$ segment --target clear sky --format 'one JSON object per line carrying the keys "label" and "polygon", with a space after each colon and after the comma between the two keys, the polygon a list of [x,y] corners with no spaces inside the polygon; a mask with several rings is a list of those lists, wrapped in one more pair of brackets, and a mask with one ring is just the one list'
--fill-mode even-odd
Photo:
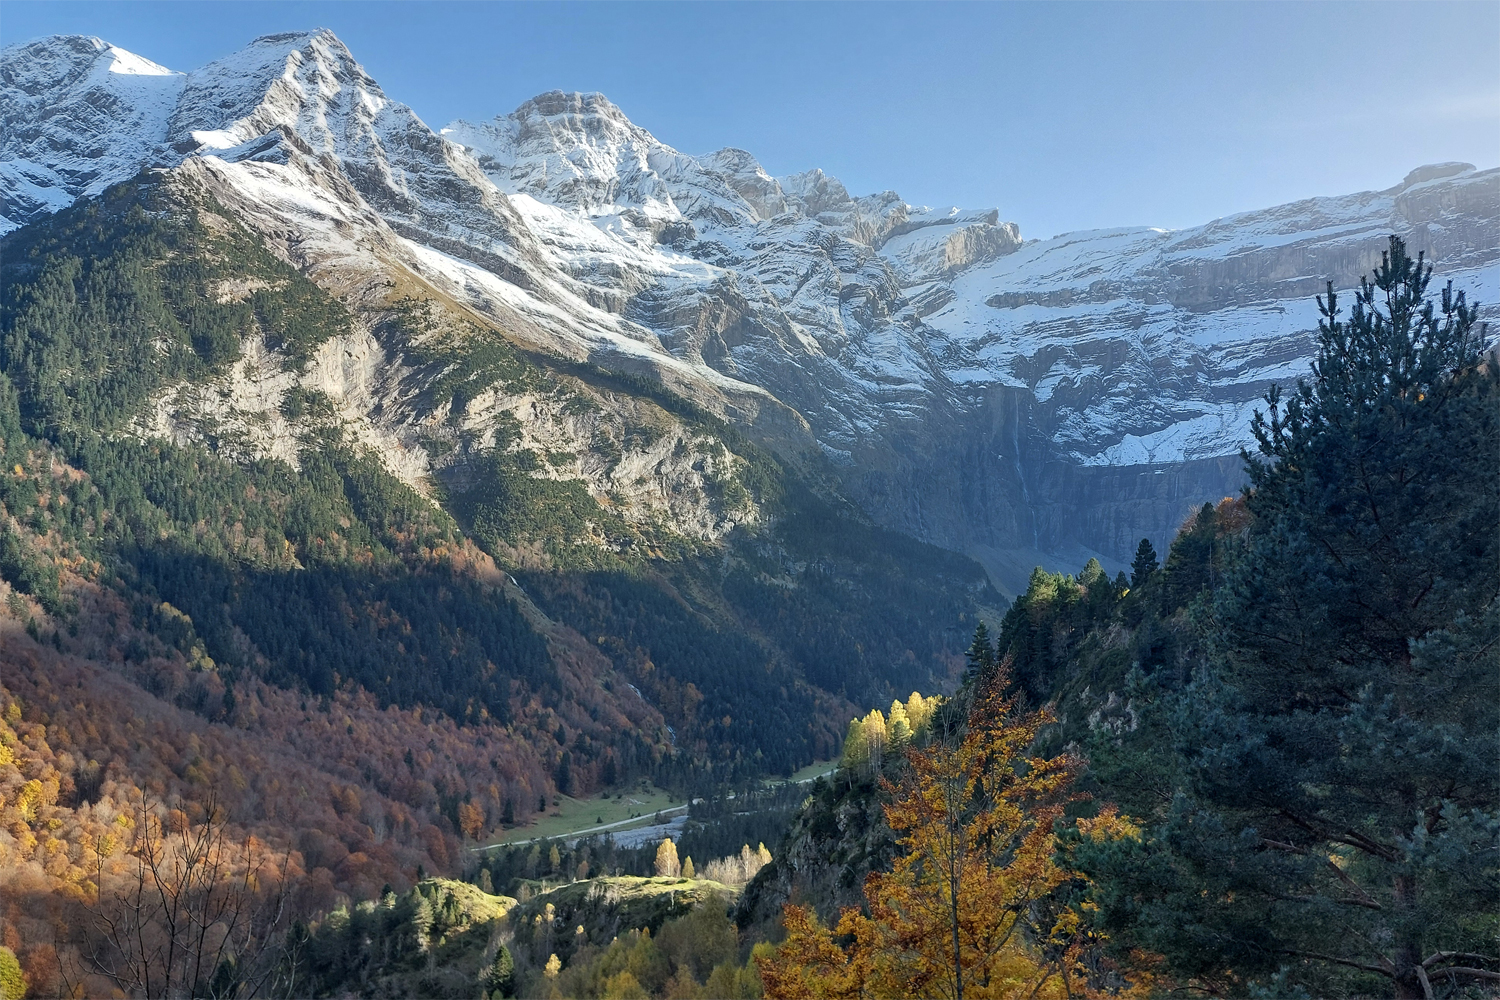
{"label": "clear sky", "polygon": [[488,119],[547,89],[601,91],[660,139],[690,154],[732,145],[750,150],[773,175],[822,166],[857,194],[892,188],[911,203],[996,208],[1031,238],[1073,229],[1142,224],[1176,228],[1304,197],[1389,187],[1417,165],[1448,160],[1500,165],[1500,3],[867,3],[562,3],[40,2],[5,0],[0,5],[0,40],[7,44],[57,32],[91,33],[175,69],[189,70],[270,32],[332,27],[392,98],[408,103],[435,129],[455,118]]}

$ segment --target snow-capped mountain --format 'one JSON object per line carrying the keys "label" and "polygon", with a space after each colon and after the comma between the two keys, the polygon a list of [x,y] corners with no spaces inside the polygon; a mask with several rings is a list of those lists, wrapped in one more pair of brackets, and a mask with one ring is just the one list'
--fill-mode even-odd
{"label": "snow-capped mountain", "polygon": [[0,58],[0,197],[4,205],[0,231],[11,229],[42,213],[55,211],[81,196],[95,195],[150,162],[182,90],[186,77],[98,39],[79,36],[61,36],[24,46],[7,47]]}
{"label": "snow-capped mountain", "polygon": [[[890,191],[858,198],[820,170],[774,178],[745,150],[684,155],[637,126],[602,95],[549,92],[487,122],[453,122],[438,133],[384,93],[335,36],[327,31],[269,36],[184,76],[93,38],[56,37],[5,49],[0,74],[0,232],[155,166],[189,175],[324,286],[365,302],[419,280],[531,349],[653,376],[789,454],[821,455],[847,494],[880,521],[982,558],[1001,582],[1015,588],[1034,561],[1126,560],[1143,533],[1162,541],[1190,505],[1233,491],[1250,413],[1267,387],[1306,371],[1323,281],[1349,288],[1376,263],[1386,235],[1397,232],[1437,262],[1441,277],[1488,304],[1500,300],[1500,171],[1453,163],[1420,168],[1389,190],[1302,201],[1182,230],[1107,229],[1028,241],[996,211],[914,207]],[[369,419],[393,442],[402,438],[377,393],[369,396]],[[410,476],[423,461],[413,447],[399,465]]]}
{"label": "snow-capped mountain", "polygon": [[[1092,551],[1123,562],[1141,534],[1169,535],[1187,504],[1234,492],[1251,414],[1269,386],[1306,372],[1324,281],[1348,288],[1372,268],[1392,231],[1428,253],[1472,296],[1494,304],[1500,287],[1500,174],[1453,163],[1420,168],[1388,191],[1307,200],[1175,232],[1150,229],[1092,231],[1027,242],[994,211],[918,209],[889,192],[857,199],[821,170],[775,179],[742,149],[689,157],[658,141],[600,95],[549,93],[486,123],[453,122],[443,134],[469,149],[543,240],[561,270],[625,301],[613,307],[652,330],[672,354],[769,389],[808,419],[824,454],[845,470],[844,486],[887,523],[981,556],[1012,587],[1042,554],[1079,561]],[[684,255],[715,269],[699,274],[679,266]]]}

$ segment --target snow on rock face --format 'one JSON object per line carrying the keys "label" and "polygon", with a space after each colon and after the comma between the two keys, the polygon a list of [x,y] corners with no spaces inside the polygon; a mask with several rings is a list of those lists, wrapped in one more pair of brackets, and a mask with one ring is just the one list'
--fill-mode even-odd
{"label": "snow on rock face", "polygon": [[8,46],[0,54],[0,233],[15,228],[40,214],[54,211],[135,173],[149,159],[164,133],[165,123],[183,87],[184,76],[90,36],[55,36],[25,44]]}
{"label": "snow on rock face", "polygon": [[[1185,505],[1234,492],[1251,413],[1268,387],[1304,375],[1314,348],[1315,296],[1329,279],[1346,289],[1374,267],[1391,232],[1424,250],[1472,296],[1493,303],[1500,288],[1500,172],[1458,164],[1421,168],[1391,190],[1292,203],[1179,231],[1128,229],[1075,233],[1028,243],[994,211],[931,210],[908,205],[891,192],[856,198],[821,170],[775,178],[743,149],[688,157],[658,142],[599,96],[553,93],[483,126],[453,123],[445,133],[472,148],[497,186],[518,194],[517,206],[556,262],[677,357],[768,389],[807,417],[825,454],[850,472],[845,486],[882,519],[930,539],[975,552],[1029,534],[1037,552],[1098,552],[1124,563],[1142,533],[1169,534]],[[1113,489],[1137,497],[1129,516],[1101,514]],[[1111,469],[1149,480],[1100,487]],[[998,484],[978,499],[960,484],[988,479]],[[1078,471],[1063,480],[1046,471],[1059,463]]]}
{"label": "snow on rock face", "polygon": [[732,420],[776,420],[798,442],[804,419],[822,452],[845,471],[845,489],[884,522],[968,552],[1098,553],[1123,563],[1142,534],[1170,532],[1180,506],[1231,491],[1251,409],[1265,389],[1306,372],[1324,281],[1348,289],[1376,264],[1388,233],[1401,234],[1474,298],[1494,304],[1500,293],[1500,171],[1449,163],[1420,167],[1389,190],[1299,201],[1176,231],[1137,228],[1078,232],[1029,243],[994,210],[925,209],[888,192],[857,197],[820,169],[775,178],[748,151],[732,148],[692,157],[661,142],[601,95],[551,91],[485,123],[453,122],[439,135],[381,89],[329,31],[268,36],[184,77],[90,37],[65,36],[5,49],[0,84],[0,232],[155,164],[192,174],[322,281],[377,287],[386,268],[423,280],[535,349],[653,374]]}
{"label": "snow on rock face", "polygon": [[[901,307],[903,275],[936,276],[1006,252],[1020,243],[1014,226],[998,224],[996,212],[938,212],[910,207],[890,192],[857,200],[835,179],[817,170],[777,180],[744,150],[725,149],[698,158],[681,154],[633,124],[601,95],[551,92],[487,123],[453,122],[443,134],[472,152],[497,186],[510,194],[558,268],[590,289],[590,299],[653,331],[673,356],[770,389],[841,445],[879,424],[893,390],[908,397],[896,409],[908,415],[922,409],[923,375],[912,359],[920,345],[904,344],[889,324]],[[903,243],[883,258],[878,247],[898,235]]]}
{"label": "snow on rock face", "polygon": [[502,189],[597,218],[636,209],[650,219],[669,223],[688,218],[703,223],[730,225],[755,219],[754,211],[718,176],[704,170],[697,161],[656,140],[649,132],[635,125],[603,95],[553,91],[529,100],[513,113],[482,124],[455,122],[443,130],[445,136],[473,150],[485,172]]}
{"label": "snow on rock face", "polygon": [[1500,172],[1460,164],[1443,169],[1441,179],[1406,182],[1386,191],[1318,199],[1242,214],[1183,231],[1141,229],[1082,232],[1026,244],[1014,253],[968,270],[952,282],[953,298],[923,319],[976,363],[960,377],[972,384],[1010,378],[1028,387],[1040,403],[1057,403],[1055,440],[1084,465],[1121,465],[1233,455],[1248,439],[1247,411],[1268,387],[1307,372],[1317,320],[1314,298],[1331,279],[1337,288],[1349,288],[1377,265],[1388,234],[1396,233],[1440,263],[1441,275],[1483,302],[1493,303],[1500,266]]}
{"label": "snow on rock face", "polygon": [[725,148],[699,158],[704,167],[717,174],[752,208],[758,219],[769,219],[791,210],[791,205],[777,180],[766,172],[759,162],[748,152],[735,148]]}
{"label": "snow on rock face", "polygon": [[172,166],[191,156],[285,163],[290,155],[331,159],[361,197],[407,235],[478,261],[517,284],[536,286],[548,269],[520,218],[469,155],[431,131],[407,106],[391,101],[331,31],[266,35],[240,51],[184,76],[94,38],[61,36],[5,49],[0,80],[0,216],[5,230],[133,175],[144,166]]}
{"label": "snow on rock face", "polygon": [[332,157],[360,195],[400,232],[474,259],[518,284],[534,286],[545,267],[519,217],[469,156],[430,130],[409,107],[390,100],[332,31],[262,36],[245,49],[189,74],[186,87],[169,124],[168,144],[178,155],[220,155],[237,160],[246,149],[263,158],[255,144],[263,136],[291,146],[308,158]]}

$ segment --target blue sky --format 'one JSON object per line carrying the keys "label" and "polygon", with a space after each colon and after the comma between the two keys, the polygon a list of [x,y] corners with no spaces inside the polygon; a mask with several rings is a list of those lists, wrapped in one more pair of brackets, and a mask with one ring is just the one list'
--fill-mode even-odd
{"label": "blue sky", "polygon": [[0,7],[0,40],[6,44],[56,32],[92,33],[174,69],[187,70],[238,48],[257,34],[324,26],[334,29],[391,97],[409,104],[434,128],[456,117],[490,118],[547,89],[600,90],[660,139],[688,153],[732,145],[750,150],[775,175],[821,166],[858,194],[892,188],[912,203],[997,207],[1030,238],[1073,229],[1139,224],[1178,227],[1303,197],[1387,187],[1419,164],[1449,160],[1500,165],[1500,3],[926,3],[298,3],[78,3],[7,0]]}

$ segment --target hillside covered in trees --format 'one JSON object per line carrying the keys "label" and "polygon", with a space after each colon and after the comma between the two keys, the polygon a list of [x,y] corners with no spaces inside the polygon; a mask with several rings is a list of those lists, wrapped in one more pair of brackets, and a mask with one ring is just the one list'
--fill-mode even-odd
{"label": "hillside covered in trees", "polygon": [[[1091,562],[1076,576],[1039,570],[1008,611],[975,562],[872,525],[836,492],[816,459],[775,453],[657,382],[523,350],[428,287],[378,283],[331,292],[181,175],[150,172],[7,235],[0,252],[0,988],[38,995],[850,996],[1079,995],[1480,996],[1500,982],[1500,701],[1498,374],[1462,293],[1429,294],[1430,271],[1397,241],[1347,313],[1329,289],[1313,378],[1257,415],[1245,495],[1203,505],[1159,558],[1145,541],[1128,578]],[[531,845],[483,856],[473,849],[557,805],[648,780],[699,800],[680,842],[623,849],[607,838]],[[430,473],[417,477],[322,387],[372,340],[395,359],[381,392],[421,433]],[[806,788],[763,782],[835,756],[840,769]]]}
{"label": "hillside covered in trees", "polygon": [[1245,456],[1251,484],[1242,496],[1203,506],[1172,542],[1163,565],[1145,540],[1129,575],[1109,579],[1094,562],[1076,576],[1037,571],[994,637],[976,632],[966,684],[936,715],[932,739],[883,768],[880,781],[826,786],[800,819],[779,857],[800,861],[851,848],[852,816],[880,816],[854,843],[883,846],[886,856],[861,866],[864,899],[850,899],[849,878],[801,880],[777,864],[750,888],[740,912],[755,924],[784,903],[788,942],[760,964],[768,996],[1109,996],[1488,997],[1500,981],[1500,644],[1500,491],[1494,442],[1500,426],[1500,375],[1470,306],[1450,288],[1429,296],[1430,269],[1396,241],[1347,314],[1329,290],[1314,378],[1286,396],[1273,391],[1253,428],[1259,449]]}
{"label": "hillside covered in trees", "polygon": [[[221,822],[239,865],[272,864],[293,912],[308,914],[464,869],[465,845],[526,823],[565,795],[586,795],[643,781],[709,793],[797,768],[838,750],[840,716],[912,675],[951,684],[979,608],[999,603],[977,563],[872,526],[835,493],[656,383],[520,351],[413,289],[394,290],[376,305],[335,297],[275,253],[182,177],[148,174],[10,234],[0,244],[0,658],[0,693],[15,748],[3,762],[4,934],[39,996],[77,984],[84,941],[48,929],[81,926],[69,913],[127,870],[139,829]],[[556,470],[576,458],[528,447],[502,418],[479,441],[461,424],[478,396],[539,396],[615,445],[605,462],[626,462],[666,440],[710,511],[749,511],[731,531],[710,537],[613,507]],[[316,385],[325,357],[371,329],[397,346],[420,405],[452,415],[429,446],[457,459],[415,486],[394,474],[374,445]]]}

